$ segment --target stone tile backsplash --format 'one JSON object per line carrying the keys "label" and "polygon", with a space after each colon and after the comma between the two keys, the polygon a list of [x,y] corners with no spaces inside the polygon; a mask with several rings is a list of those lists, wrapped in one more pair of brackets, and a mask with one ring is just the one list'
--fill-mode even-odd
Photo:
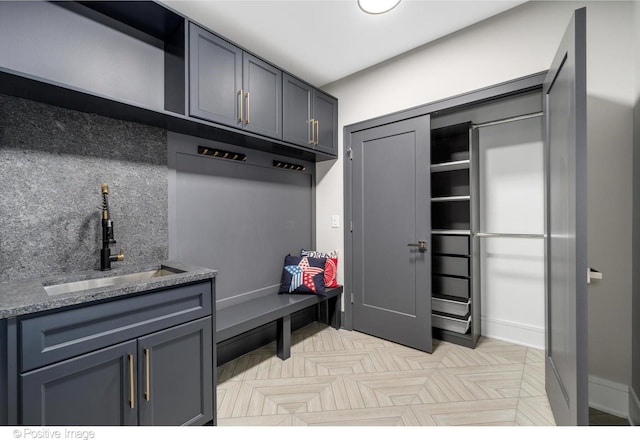
{"label": "stone tile backsplash", "polygon": [[116,244],[112,246],[112,254],[124,247],[125,261],[112,264],[121,266],[137,264],[166,259],[168,255],[167,192],[167,133],[163,129],[60,108],[23,99],[0,95],[0,281],[14,281],[67,272],[99,269],[99,250],[101,246],[101,183],[108,183],[110,189],[109,202]]}

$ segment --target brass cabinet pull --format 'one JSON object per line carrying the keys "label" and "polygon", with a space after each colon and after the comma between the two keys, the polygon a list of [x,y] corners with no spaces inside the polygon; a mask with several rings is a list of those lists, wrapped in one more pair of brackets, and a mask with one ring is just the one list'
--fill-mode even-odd
{"label": "brass cabinet pull", "polygon": [[307,121],[310,125],[310,139],[308,143],[313,145],[315,142],[315,133],[314,135],[315,120],[313,119],[309,119],[311,120]]}
{"label": "brass cabinet pull", "polygon": [[129,363],[129,368],[130,390],[130,407],[132,410],[135,406],[134,382],[134,359],[133,354],[129,353],[128,355]]}
{"label": "brass cabinet pull", "polygon": [[250,124],[250,93],[247,91],[245,95],[246,101],[246,123],[247,125]]}
{"label": "brass cabinet pull", "polygon": [[319,120],[314,120],[315,126],[316,126],[315,135],[315,145],[318,145],[319,143]]}
{"label": "brass cabinet pull", "polygon": [[238,104],[239,115],[238,118],[238,122],[241,123],[243,122],[243,90],[241,89],[237,92]]}
{"label": "brass cabinet pull", "polygon": [[145,400],[148,401],[150,400],[150,350],[147,348],[144,349],[145,357],[145,366],[146,370],[145,373],[146,377],[145,394]]}

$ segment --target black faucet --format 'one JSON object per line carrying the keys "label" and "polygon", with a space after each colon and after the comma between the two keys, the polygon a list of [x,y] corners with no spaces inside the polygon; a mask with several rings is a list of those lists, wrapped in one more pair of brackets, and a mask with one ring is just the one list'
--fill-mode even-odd
{"label": "black faucet", "polygon": [[103,199],[102,214],[102,239],[101,260],[101,264],[100,268],[103,272],[111,269],[111,262],[124,260],[124,253],[122,247],[118,255],[111,255],[110,245],[116,243],[113,232],[113,221],[110,219],[108,201],[108,197],[109,191],[108,184],[104,183],[101,186],[101,190]]}

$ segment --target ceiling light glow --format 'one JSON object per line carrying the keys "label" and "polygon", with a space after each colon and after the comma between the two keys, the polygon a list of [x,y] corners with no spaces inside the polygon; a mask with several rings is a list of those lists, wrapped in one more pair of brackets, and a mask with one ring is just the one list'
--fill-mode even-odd
{"label": "ceiling light glow", "polygon": [[382,14],[387,12],[391,10],[397,6],[400,2],[400,0],[358,0],[358,4],[361,9],[365,12],[371,14]]}

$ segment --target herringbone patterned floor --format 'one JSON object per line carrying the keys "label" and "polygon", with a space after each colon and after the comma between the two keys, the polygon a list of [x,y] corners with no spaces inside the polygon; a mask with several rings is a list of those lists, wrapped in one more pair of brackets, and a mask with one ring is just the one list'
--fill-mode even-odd
{"label": "herringbone patterned floor", "polygon": [[544,351],[482,337],[475,350],[435,340],[433,355],[354,331],[337,330],[319,323],[313,323],[293,333],[291,357],[284,362],[276,356],[274,342],[234,360],[218,368],[218,424],[224,426],[294,426],[309,425],[356,426],[409,425],[415,426],[454,425],[540,425],[553,426],[554,422],[544,390]]}

